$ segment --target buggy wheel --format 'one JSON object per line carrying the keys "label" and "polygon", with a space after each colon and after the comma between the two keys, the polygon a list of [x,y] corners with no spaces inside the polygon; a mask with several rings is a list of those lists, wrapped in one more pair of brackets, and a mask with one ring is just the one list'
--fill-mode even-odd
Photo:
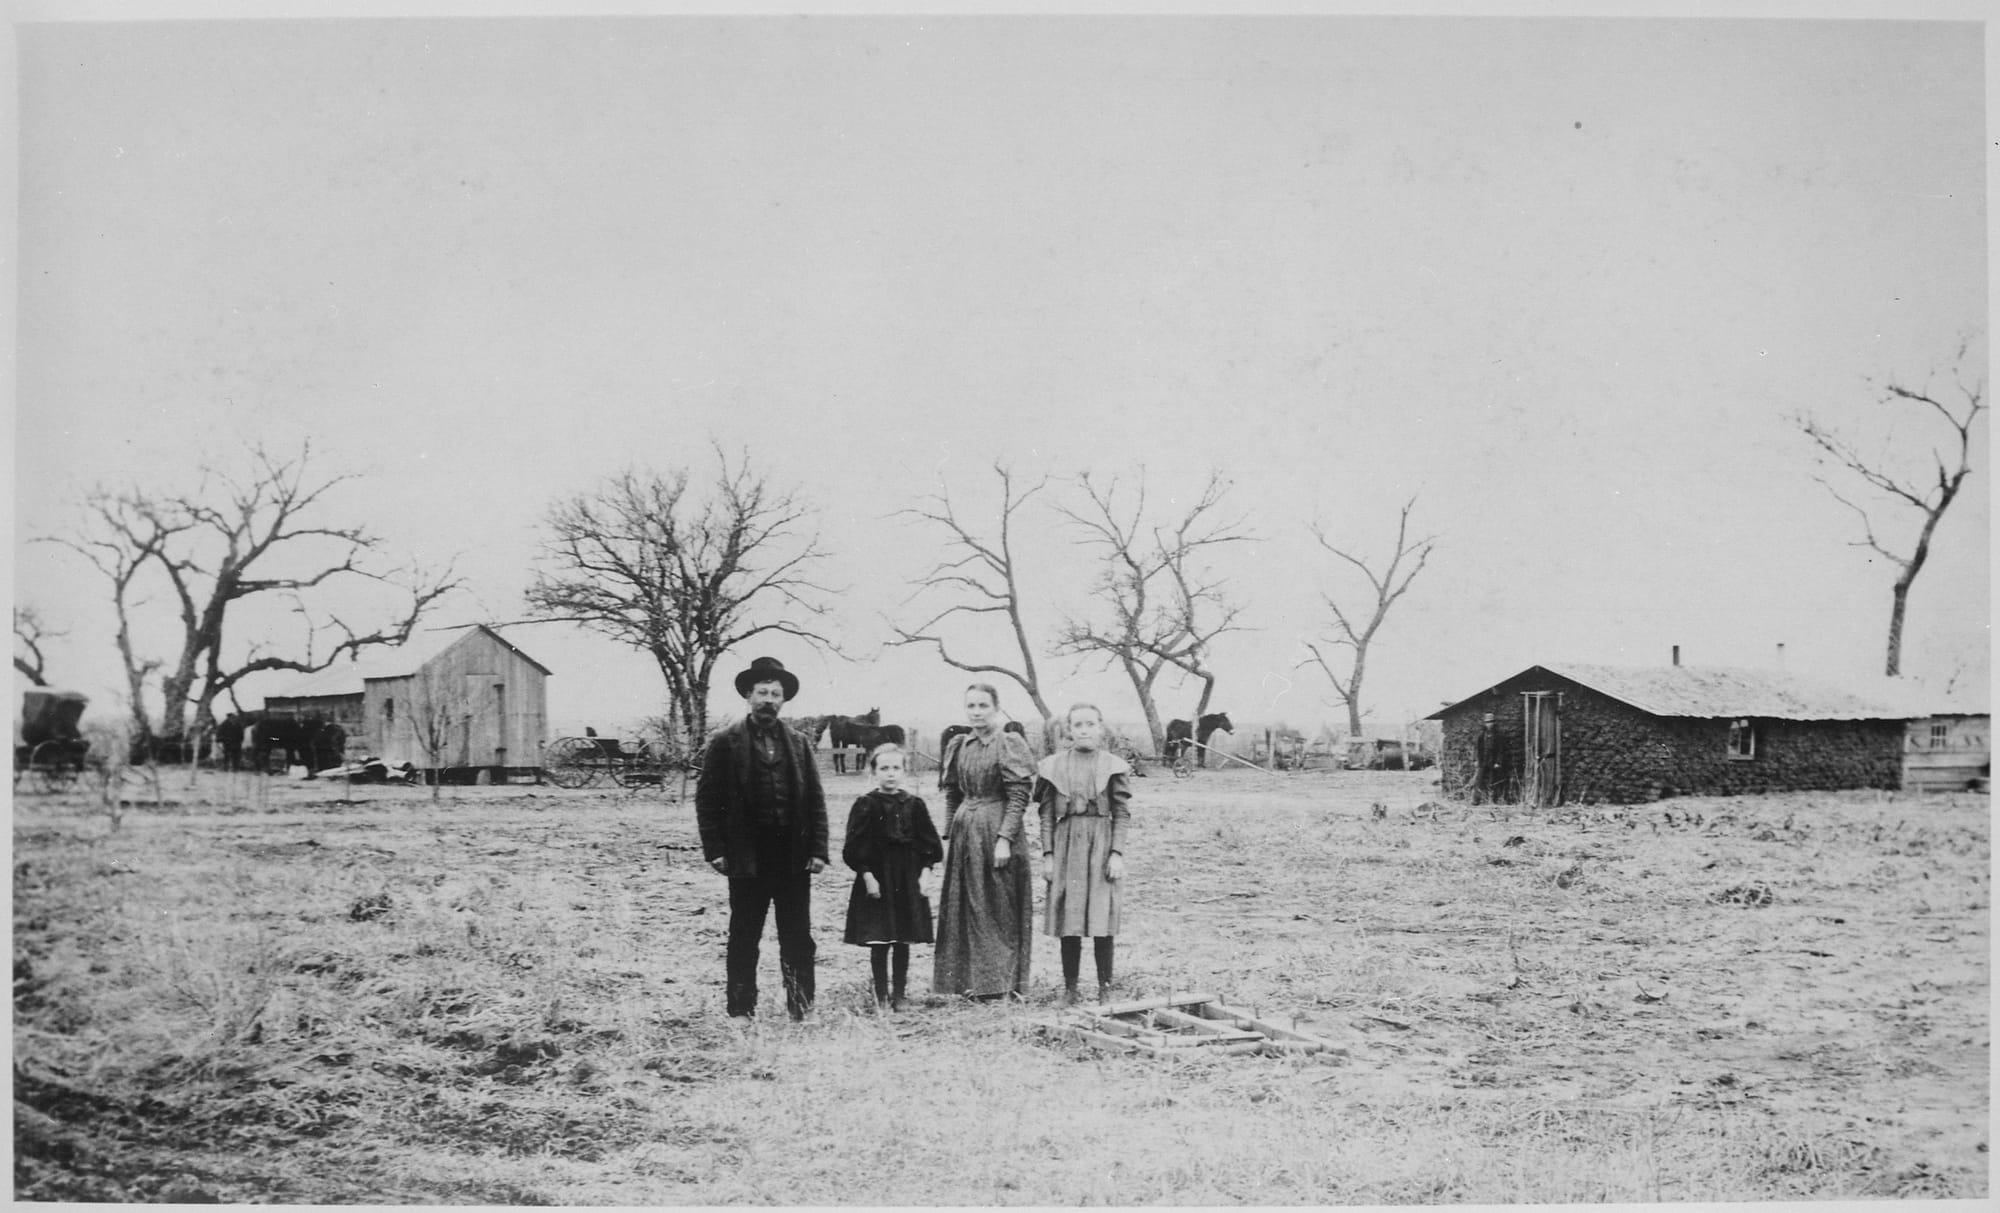
{"label": "buggy wheel", "polygon": [[80,767],[68,743],[50,740],[37,744],[31,754],[30,765],[42,789],[50,793],[62,791],[75,782]]}
{"label": "buggy wheel", "polygon": [[1184,752],[1173,761],[1172,772],[1176,779],[1186,779],[1193,776],[1195,769],[1195,764],[1188,754]]}
{"label": "buggy wheel", "polygon": [[615,783],[627,789],[661,784],[664,771],[649,745],[642,741],[622,760],[611,765],[608,772]]}
{"label": "buggy wheel", "polygon": [[594,741],[587,738],[565,737],[552,743],[546,755],[545,768],[549,781],[560,788],[577,789],[588,785],[595,780],[599,751]]}

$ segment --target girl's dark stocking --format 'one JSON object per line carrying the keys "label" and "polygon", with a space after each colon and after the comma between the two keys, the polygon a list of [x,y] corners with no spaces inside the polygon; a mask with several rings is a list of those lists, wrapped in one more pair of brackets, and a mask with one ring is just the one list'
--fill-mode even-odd
{"label": "girl's dark stocking", "polygon": [[910,956],[909,944],[899,942],[892,945],[892,997],[899,1002],[906,998],[906,987]]}
{"label": "girl's dark stocking", "polygon": [[890,944],[871,944],[870,948],[871,966],[875,999],[878,1004],[885,1004],[889,998],[889,962]]}
{"label": "girl's dark stocking", "polygon": [[1112,982],[1113,970],[1114,936],[1093,937],[1094,956],[1101,997],[1107,992]]}
{"label": "girl's dark stocking", "polygon": [[1065,990],[1073,996],[1076,992],[1080,974],[1081,952],[1081,938],[1076,936],[1062,936],[1059,941],[1062,968]]}

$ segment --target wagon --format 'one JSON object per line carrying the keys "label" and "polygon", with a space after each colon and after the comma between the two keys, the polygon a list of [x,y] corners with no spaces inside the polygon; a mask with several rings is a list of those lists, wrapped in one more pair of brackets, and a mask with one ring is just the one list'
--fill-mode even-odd
{"label": "wagon", "polygon": [[14,750],[13,785],[19,789],[25,777],[31,785],[50,792],[62,790],[79,779],[89,760],[90,742],[82,737],[77,726],[89,698],[81,693],[43,688],[24,690],[19,733]]}
{"label": "wagon", "polygon": [[670,774],[692,774],[699,770],[699,757],[658,748],[643,738],[628,745],[623,739],[588,735],[559,738],[548,746],[543,767],[548,781],[564,789],[579,789],[605,781],[627,788],[662,785]]}

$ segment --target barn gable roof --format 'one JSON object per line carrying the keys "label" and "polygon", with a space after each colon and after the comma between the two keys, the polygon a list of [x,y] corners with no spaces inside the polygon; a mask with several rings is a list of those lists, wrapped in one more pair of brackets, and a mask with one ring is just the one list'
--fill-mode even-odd
{"label": "barn gable roof", "polygon": [[303,677],[267,694],[267,699],[321,698],[363,694],[366,681],[410,677],[438,656],[475,633],[483,632],[546,675],[553,673],[486,624],[432,630],[416,633],[399,646],[379,650],[360,660],[350,660]]}
{"label": "barn gable roof", "polygon": [[[1767,719],[1822,720],[1906,719],[1912,714],[1872,696],[1864,697],[1817,681],[1781,671],[1692,666],[1632,667],[1578,663],[1558,663],[1530,667],[1514,678],[1540,670],[1564,678],[1655,716],[1706,718],[1758,717]],[[1432,713],[1435,719],[1489,693],[1512,678]]]}

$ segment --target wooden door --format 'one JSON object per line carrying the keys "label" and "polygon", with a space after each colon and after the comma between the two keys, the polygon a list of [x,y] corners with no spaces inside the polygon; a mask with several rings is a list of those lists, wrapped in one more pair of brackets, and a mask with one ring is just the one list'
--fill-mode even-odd
{"label": "wooden door", "polygon": [[1559,710],[1560,698],[1556,692],[1531,692],[1523,694],[1524,752],[1522,803],[1525,807],[1543,807],[1559,804],[1561,755]]}

